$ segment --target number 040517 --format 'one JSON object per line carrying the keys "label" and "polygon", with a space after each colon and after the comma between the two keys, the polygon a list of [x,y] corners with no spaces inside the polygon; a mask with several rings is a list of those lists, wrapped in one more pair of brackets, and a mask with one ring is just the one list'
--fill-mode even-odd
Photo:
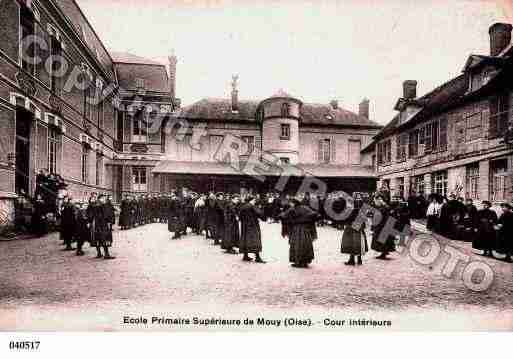
{"label": "number 040517", "polygon": [[26,351],[38,350],[40,345],[40,341],[10,341],[9,345],[9,349],[12,350],[28,350]]}

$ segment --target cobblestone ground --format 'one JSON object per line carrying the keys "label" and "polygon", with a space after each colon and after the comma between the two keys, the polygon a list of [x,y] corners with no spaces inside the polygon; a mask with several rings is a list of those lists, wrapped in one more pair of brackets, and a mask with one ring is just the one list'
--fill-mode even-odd
{"label": "cobblestone ground", "polygon": [[[312,329],[350,329],[324,325],[324,318],[392,320],[394,329],[413,330],[431,329],[436,330],[513,330],[513,265],[473,254],[468,243],[457,243],[459,250],[489,264],[495,272],[495,281],[487,292],[475,292],[467,289],[457,274],[452,279],[442,276],[436,266],[431,269],[417,264],[408,256],[394,253],[389,261],[376,260],[373,251],[365,257],[363,266],[347,267],[343,263],[347,258],[339,253],[341,232],[329,227],[319,227],[319,239],[315,244],[316,258],[310,269],[295,269],[288,264],[288,242],[281,238],[279,224],[262,224],[265,265],[241,262],[241,256],[225,254],[202,237],[190,235],[178,241],[171,241],[165,224],[154,224],[122,232],[115,232],[114,261],[94,259],[95,250],[88,247],[86,257],[76,257],[73,252],[64,252],[56,234],[40,239],[0,242],[0,330],[198,330],[195,326],[128,325],[123,323],[123,316],[163,316],[171,318],[221,318],[234,319],[255,318],[282,319],[286,317],[312,319]],[[234,329],[229,327],[207,327],[207,329]]]}

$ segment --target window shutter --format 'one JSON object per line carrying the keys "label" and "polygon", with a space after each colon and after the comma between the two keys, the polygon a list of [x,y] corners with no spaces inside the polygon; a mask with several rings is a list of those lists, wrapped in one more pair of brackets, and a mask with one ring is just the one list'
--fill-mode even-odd
{"label": "window shutter", "polygon": [[[50,75],[46,68],[45,63],[50,54],[49,51],[49,45],[45,50],[44,46],[38,46],[32,45],[35,46],[35,55],[36,56],[43,60],[34,66],[37,68],[35,70],[37,78],[48,86],[50,86]],[[34,27],[35,27],[34,31],[36,36],[40,39],[44,39],[46,44],[50,44],[50,38],[45,30],[41,27],[39,23],[35,22]]]}
{"label": "window shutter", "polygon": [[426,152],[431,151],[432,147],[432,126],[431,124],[427,124],[425,128],[425,150]]}
{"label": "window shutter", "polygon": [[333,136],[331,139],[331,162],[335,163],[336,161],[336,140]]}
{"label": "window shutter", "polygon": [[498,135],[503,135],[506,130],[507,130],[509,121],[509,95],[510,94],[506,93],[505,94],[501,94],[499,103],[499,107],[500,115],[498,116],[499,120],[497,122],[497,131]]}
{"label": "window shutter", "polygon": [[322,161],[323,163],[323,141],[322,139],[318,141],[318,147],[317,158],[317,162],[321,163]]}
{"label": "window shutter", "polygon": [[440,141],[439,139],[440,145],[440,149],[443,151],[447,150],[447,119],[441,119],[440,122],[439,127],[440,125]]}
{"label": "window shutter", "polygon": [[497,136],[497,124],[498,116],[497,116],[499,109],[499,99],[500,98],[496,97],[490,100],[490,108],[489,129],[489,138],[493,138]]}

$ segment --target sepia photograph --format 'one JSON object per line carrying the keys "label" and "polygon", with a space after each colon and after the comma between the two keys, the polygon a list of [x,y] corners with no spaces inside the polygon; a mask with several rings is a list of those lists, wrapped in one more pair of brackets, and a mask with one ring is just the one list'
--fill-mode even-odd
{"label": "sepia photograph", "polygon": [[19,335],[37,332],[133,333],[290,332],[322,333],[457,332],[513,332],[513,0],[259,0],[0,0],[0,332],[18,334],[6,338],[9,353],[37,351],[41,341]]}

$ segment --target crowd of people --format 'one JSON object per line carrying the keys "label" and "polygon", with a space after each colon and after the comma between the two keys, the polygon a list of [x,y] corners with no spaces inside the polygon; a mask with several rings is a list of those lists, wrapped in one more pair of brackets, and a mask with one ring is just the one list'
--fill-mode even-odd
{"label": "crowd of people", "polygon": [[472,199],[457,198],[453,193],[447,198],[435,194],[430,196],[429,203],[426,213],[428,230],[439,234],[450,239],[471,242],[474,249],[482,250],[485,256],[494,257],[494,252],[505,255],[505,261],[512,263],[513,245],[513,219],[512,206],[505,202],[501,204],[501,216],[491,209],[492,205],[490,201],[482,201],[482,209],[478,210],[474,204]]}
{"label": "crowd of people", "polygon": [[[289,247],[289,260],[294,267],[305,268],[315,259],[313,242],[318,239],[317,227],[329,224],[343,231],[341,238],[341,253],[349,255],[348,265],[361,265],[363,255],[369,251],[366,233],[367,220],[355,227],[354,223],[363,204],[369,200],[357,193],[352,200],[351,213],[342,220],[334,220],[326,213],[325,208],[330,207],[337,213],[343,212],[347,206],[345,197],[339,193],[333,193],[325,198],[309,195],[285,196],[274,193],[263,195],[247,195],[220,193],[197,194],[193,192],[184,191],[168,194],[132,196],[127,194],[121,202],[119,224],[120,230],[128,230],[135,227],[151,223],[167,223],[172,240],[177,240],[188,234],[203,235],[206,240],[212,240],[214,245],[219,245],[226,254],[241,254],[243,261],[254,261],[258,263],[265,263],[262,257],[261,221],[281,224],[281,236],[288,239]],[[411,222],[407,204],[393,201],[389,205],[383,195],[375,195],[372,199],[376,208],[381,211],[382,222],[372,225],[373,236],[370,248],[380,253],[377,259],[387,259],[389,254],[395,251],[395,237],[391,236],[383,244],[378,238],[385,226],[386,220],[391,216],[396,219],[396,229],[400,231]],[[328,206],[324,205],[326,201],[333,201]]]}
{"label": "crowd of people", "polygon": [[22,232],[29,232],[38,236],[42,236],[48,233],[51,226],[56,226],[59,213],[59,193],[68,187],[60,174],[50,173],[46,169],[41,169],[35,178],[35,190],[33,198],[21,188],[18,194],[18,198],[15,205],[15,224],[17,229]]}
{"label": "crowd of people", "polygon": [[[498,217],[488,201],[482,201],[483,208],[478,210],[471,199],[456,198],[452,193],[448,199],[434,193],[425,200],[423,196],[413,194],[405,201],[397,197],[391,197],[389,191],[380,191],[368,196],[354,193],[347,215],[341,220],[332,219],[325,209],[330,207],[334,213],[341,213],[348,208],[346,194],[332,193],[325,197],[319,197],[308,193],[292,196],[275,193],[263,194],[197,193],[185,189],[164,194],[125,195],[120,203],[118,224],[121,231],[153,223],[165,223],[173,241],[189,234],[200,235],[218,245],[226,254],[241,254],[244,261],[266,262],[262,259],[262,249],[261,221],[281,224],[281,235],[289,242],[289,259],[294,267],[306,268],[315,258],[313,242],[318,238],[317,226],[331,225],[342,232],[340,252],[349,256],[346,265],[361,265],[363,256],[371,249],[379,253],[377,259],[387,260],[389,254],[396,250],[397,235],[392,234],[384,239],[380,237],[390,217],[395,219],[395,232],[407,237],[404,228],[410,228],[412,219],[427,218],[427,229],[450,239],[472,242],[474,248],[483,251],[484,255],[493,257],[495,252],[505,255],[505,261],[510,262],[513,251],[512,208],[508,203],[502,203],[502,213]],[[66,250],[75,250],[71,244],[76,243],[76,255],[84,255],[83,246],[85,242],[94,247],[98,258],[113,259],[109,251],[113,241],[112,233],[116,216],[116,210],[109,195],[92,194],[87,202],[75,202],[67,195],[58,206],[57,192],[66,186],[59,177],[41,172],[37,179],[35,197],[33,201],[32,228],[39,235],[47,233],[48,216],[59,217],[61,238]],[[361,208],[366,202],[380,213],[380,220],[367,219],[361,220]],[[370,225],[372,236],[369,247],[366,229]]]}

